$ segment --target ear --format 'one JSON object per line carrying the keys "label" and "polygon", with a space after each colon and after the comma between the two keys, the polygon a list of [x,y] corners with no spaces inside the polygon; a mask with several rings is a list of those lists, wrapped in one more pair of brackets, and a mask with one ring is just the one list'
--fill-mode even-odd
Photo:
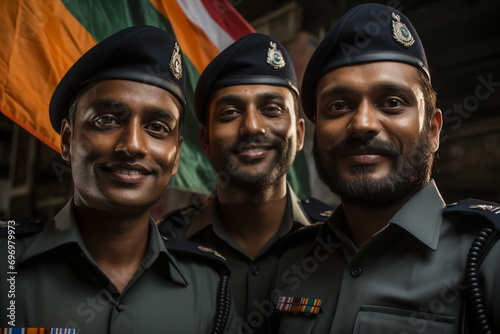
{"label": "ear", "polygon": [[430,138],[431,148],[434,153],[438,150],[440,141],[440,133],[442,126],[443,123],[442,118],[442,113],[440,109],[436,108],[432,117],[430,124],[429,134]]}
{"label": "ear", "polygon": [[200,129],[200,133],[199,133],[201,145],[205,156],[208,157],[209,157],[209,130],[208,125],[203,125]]}
{"label": "ear", "polygon": [[181,149],[182,149],[183,137],[179,135],[178,148],[176,155],[174,164],[171,175],[172,176],[176,174],[177,174],[179,165]]}
{"label": "ear", "polygon": [[297,136],[297,149],[296,147],[297,152],[301,150],[302,150],[303,146],[304,146],[305,130],[305,121],[303,118],[299,118],[298,117],[296,126]]}
{"label": "ear", "polygon": [[66,118],[62,120],[61,127],[61,133],[60,131],[61,139],[61,154],[62,158],[66,161],[71,161],[71,144],[73,127],[70,123],[68,118]]}

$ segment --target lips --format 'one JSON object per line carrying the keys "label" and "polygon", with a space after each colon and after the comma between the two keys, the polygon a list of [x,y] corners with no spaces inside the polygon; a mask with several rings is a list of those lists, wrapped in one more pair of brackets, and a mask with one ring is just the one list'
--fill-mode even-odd
{"label": "lips", "polygon": [[119,163],[117,164],[112,164],[105,167],[104,170],[109,173],[110,177],[117,181],[127,183],[137,183],[142,181],[146,178],[153,173],[149,169],[139,164],[127,164]]}
{"label": "lips", "polygon": [[260,159],[264,158],[269,152],[269,151],[273,149],[273,145],[263,144],[248,144],[250,145],[246,145],[239,147],[239,148],[235,153],[244,158],[247,160],[251,160]]}

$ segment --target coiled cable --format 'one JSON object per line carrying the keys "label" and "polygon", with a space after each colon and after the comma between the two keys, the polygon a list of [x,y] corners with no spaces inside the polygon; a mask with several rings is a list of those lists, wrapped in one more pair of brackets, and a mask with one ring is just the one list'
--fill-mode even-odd
{"label": "coiled cable", "polygon": [[228,320],[231,306],[231,295],[229,287],[229,274],[221,275],[221,279],[219,285],[217,296],[216,315],[214,327],[211,334],[223,334]]}
{"label": "coiled cable", "polygon": [[467,300],[468,318],[475,329],[474,333],[481,334],[492,334],[492,332],[487,317],[483,298],[482,289],[480,285],[479,274],[479,268],[482,262],[484,255],[497,237],[498,234],[495,230],[495,234],[490,228],[484,228],[478,235],[473,242],[467,256],[465,275],[465,283],[467,287]]}

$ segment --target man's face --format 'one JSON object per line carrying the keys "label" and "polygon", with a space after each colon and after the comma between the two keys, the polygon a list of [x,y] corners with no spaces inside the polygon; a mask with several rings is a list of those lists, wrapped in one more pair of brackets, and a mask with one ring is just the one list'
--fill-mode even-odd
{"label": "man's face", "polygon": [[266,187],[282,179],[294,161],[296,152],[302,149],[304,134],[304,120],[296,117],[293,93],[287,88],[267,85],[239,85],[219,89],[212,95],[209,105],[209,118],[208,125],[202,127],[200,135],[204,152],[210,160],[216,172],[228,172],[231,183],[249,187]]}
{"label": "man's face", "polygon": [[429,181],[433,158],[433,154],[439,146],[439,133],[442,123],[440,111],[436,108],[429,125],[426,120],[424,98],[420,84],[418,70],[410,65],[394,62],[377,62],[343,67],[332,71],[323,76],[318,85],[315,143],[313,151],[319,177],[345,202],[375,207],[390,205],[412,195]]}
{"label": "man's face", "polygon": [[171,178],[177,171],[182,140],[178,132],[180,109],[180,103],[166,90],[150,85],[132,81],[120,80],[106,80],[98,83],[84,93],[78,101],[73,126],[67,119],[63,121],[61,136],[62,155],[65,160],[71,161],[74,186],[74,200],[76,205],[105,211],[118,210],[123,213],[138,209],[147,209],[160,199]]}

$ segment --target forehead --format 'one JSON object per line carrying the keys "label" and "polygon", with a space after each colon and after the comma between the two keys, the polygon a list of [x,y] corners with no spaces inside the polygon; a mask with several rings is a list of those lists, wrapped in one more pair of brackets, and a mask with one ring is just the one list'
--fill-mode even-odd
{"label": "forehead", "polygon": [[420,85],[420,79],[419,70],[413,66],[404,63],[394,62],[372,62],[374,63],[359,64],[341,67],[333,70],[325,74],[320,80],[317,87],[317,97],[319,98],[324,94],[333,86],[346,86],[346,88],[364,90],[376,89],[381,87],[382,85],[391,84],[405,86],[414,89],[419,89]]}
{"label": "forehead", "polygon": [[179,117],[181,106],[180,102],[168,91],[159,87],[139,82],[127,80],[102,80],[84,88],[83,93],[79,99],[78,106],[85,107],[94,102],[100,100],[113,100],[119,104],[131,107],[140,107],[144,109],[158,108],[167,110],[176,117]]}

